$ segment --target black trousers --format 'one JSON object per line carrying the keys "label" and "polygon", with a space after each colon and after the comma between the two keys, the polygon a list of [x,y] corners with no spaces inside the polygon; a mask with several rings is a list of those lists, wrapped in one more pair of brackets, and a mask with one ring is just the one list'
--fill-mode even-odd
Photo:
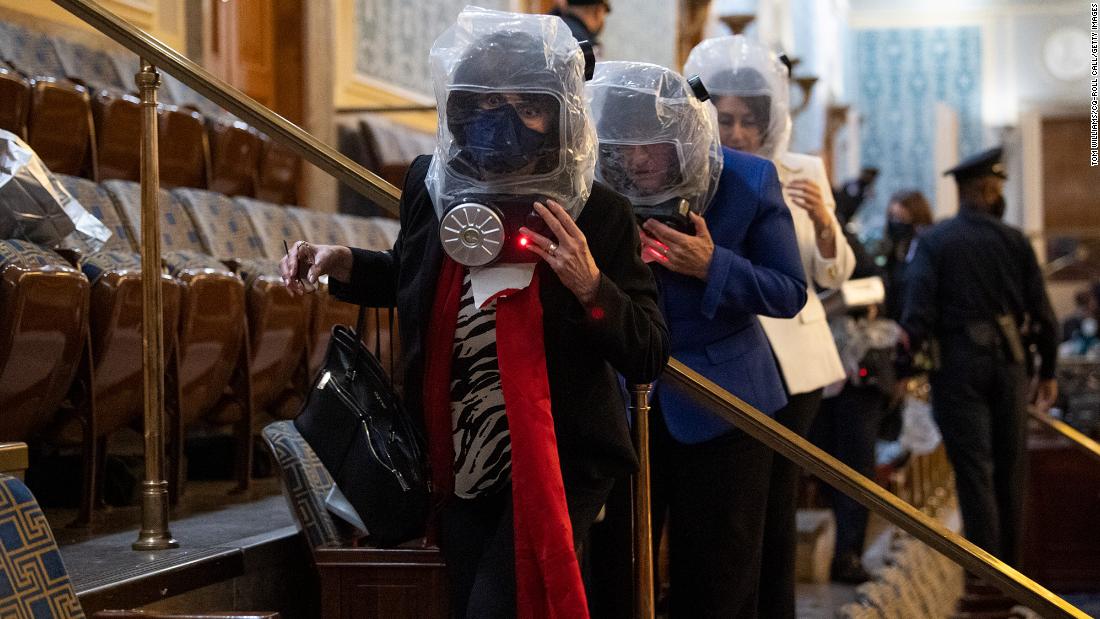
{"label": "black trousers", "polygon": [[681,444],[670,436],[655,398],[651,420],[651,461],[653,521],[656,540],[667,517],[670,531],[670,618],[675,619],[731,619],[757,616],[757,601],[762,539],[772,453],[766,446],[739,430],[699,444]]}
{"label": "black trousers", "polygon": [[[785,457],[775,454],[771,467],[763,534],[759,597],[759,613],[760,617],[795,619],[795,557],[797,546],[796,513],[799,467]],[[820,406],[823,390],[819,388],[811,392],[789,396],[787,405],[776,413],[775,419],[802,437],[807,435]]]}
{"label": "black trousers", "polygon": [[[512,490],[510,485],[493,494],[470,499],[454,498],[444,507],[440,521],[440,540],[449,579],[452,615],[456,619],[503,619],[516,617],[515,547],[514,539]],[[592,523],[606,500],[612,484],[612,480],[586,480],[582,482],[566,480],[566,491],[569,516],[573,527],[574,545],[579,555]]]}
{"label": "black trousers", "polygon": [[1000,346],[983,346],[972,343],[964,337],[941,340],[941,368],[931,375],[933,415],[940,429],[947,452],[956,474],[956,483],[966,538],[1009,564],[1015,565],[1017,560],[1019,524],[1022,510],[1022,492],[1025,474],[1026,408],[1026,372],[1022,364],[1012,362]]}
{"label": "black trousers", "polygon": [[[875,446],[888,401],[888,397],[875,387],[857,387],[848,383],[836,397],[824,399],[810,434],[815,444],[866,477],[873,478],[875,466]],[[868,520],[868,510],[849,496],[826,484],[825,493],[829,498],[836,521],[836,541],[835,556],[862,555]]]}

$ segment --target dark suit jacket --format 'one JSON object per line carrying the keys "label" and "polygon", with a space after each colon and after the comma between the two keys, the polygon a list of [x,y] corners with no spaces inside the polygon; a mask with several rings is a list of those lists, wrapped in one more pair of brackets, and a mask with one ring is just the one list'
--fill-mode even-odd
{"label": "dark suit jacket", "polygon": [[[565,482],[612,477],[630,473],[637,466],[616,371],[632,382],[649,382],[655,379],[668,359],[669,336],[657,305],[656,285],[650,270],[641,262],[638,238],[629,201],[598,183],[576,223],[586,237],[594,259],[602,274],[595,304],[602,312],[587,311],[544,262],[539,264],[540,295],[543,307],[547,369],[560,458]],[[399,315],[405,404],[414,416],[422,416],[422,390],[426,339],[443,252],[438,234],[439,222],[424,182],[431,157],[423,155],[414,161],[405,180],[400,209],[401,230],[392,250],[379,252],[353,249],[354,263],[350,283],[330,282],[330,291],[344,301],[378,307],[396,307]]]}
{"label": "dark suit jacket", "polygon": [[[786,404],[785,389],[769,344],[756,315],[790,318],[797,315],[807,300],[806,283],[790,211],[783,200],[775,167],[771,161],[724,148],[724,164],[717,192],[704,216],[715,246],[706,281],[674,273],[662,267],[656,267],[662,289],[663,310],[671,333],[674,357],[765,413],[773,413]],[[677,389],[659,387],[657,394],[670,434],[683,443],[698,443],[727,433],[734,428],[699,405]]]}

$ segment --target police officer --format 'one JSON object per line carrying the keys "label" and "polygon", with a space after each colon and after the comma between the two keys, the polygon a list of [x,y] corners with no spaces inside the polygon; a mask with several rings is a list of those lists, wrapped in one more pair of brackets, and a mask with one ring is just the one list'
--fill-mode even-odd
{"label": "police officer", "polygon": [[1049,408],[1058,393],[1054,377],[1057,327],[1035,255],[1023,233],[999,221],[1004,209],[1002,150],[998,147],[968,158],[944,174],[954,175],[958,186],[959,215],[934,226],[920,236],[910,266],[901,323],[912,351],[927,341],[938,361],[931,375],[933,412],[955,471],[965,537],[1010,564],[1016,563],[1018,525],[1022,502],[1028,387],[1023,330],[1028,329],[1040,357],[1036,405]]}
{"label": "police officer", "polygon": [[566,0],[558,7],[552,10],[550,14],[561,18],[566,24],[577,41],[588,41],[599,55],[599,42],[597,38],[603,29],[607,15],[612,11],[608,0]]}

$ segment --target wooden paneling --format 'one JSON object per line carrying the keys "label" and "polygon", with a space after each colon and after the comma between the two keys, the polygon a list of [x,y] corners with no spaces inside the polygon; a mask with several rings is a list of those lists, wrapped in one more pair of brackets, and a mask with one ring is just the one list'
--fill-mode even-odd
{"label": "wooden paneling", "polygon": [[1024,523],[1022,535],[1022,572],[1055,591],[1083,592],[1100,590],[1100,529],[1096,525],[1096,514],[1100,512],[1100,468],[1083,453],[1063,439],[1038,434],[1030,437],[1028,452],[1029,460]]}
{"label": "wooden paneling", "polygon": [[1047,233],[1082,234],[1100,234],[1100,194],[1097,190],[1100,186],[1100,167],[1091,167],[1089,163],[1089,120],[1086,115],[1072,117],[1056,117],[1044,118],[1042,122],[1042,138],[1044,227]]}
{"label": "wooden paneling", "polygon": [[235,25],[233,32],[235,57],[231,70],[234,84],[244,92],[264,105],[271,107],[274,101],[274,9],[271,0],[235,0],[231,5],[235,6]]}
{"label": "wooden paneling", "polygon": [[417,549],[323,548],[316,551],[314,557],[321,579],[322,595],[321,612],[324,619],[398,619],[402,618],[433,619],[445,619],[449,614],[445,570],[438,548]]}
{"label": "wooden paneling", "polygon": [[275,2],[274,25],[275,39],[278,43],[278,63],[273,63],[274,83],[274,109],[289,120],[300,125],[304,120],[304,86],[303,25],[304,9],[302,0],[279,0]]}

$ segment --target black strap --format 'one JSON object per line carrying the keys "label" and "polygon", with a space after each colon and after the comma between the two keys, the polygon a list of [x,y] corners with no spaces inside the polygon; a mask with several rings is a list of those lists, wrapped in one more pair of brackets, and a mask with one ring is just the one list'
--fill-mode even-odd
{"label": "black strap", "polygon": [[366,305],[360,305],[358,315],[355,331],[357,338],[361,340],[363,339],[363,332],[365,325],[366,312],[368,308]]}

